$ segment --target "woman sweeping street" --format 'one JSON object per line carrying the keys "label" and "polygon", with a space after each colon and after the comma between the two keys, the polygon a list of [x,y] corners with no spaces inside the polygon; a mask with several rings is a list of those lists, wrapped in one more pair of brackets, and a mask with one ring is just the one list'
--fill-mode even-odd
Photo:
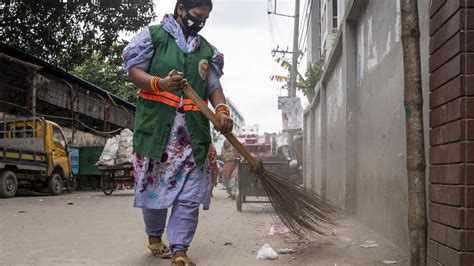
{"label": "woman sweeping street", "polygon": [[[155,256],[162,257],[171,257],[171,265],[195,265],[186,254],[197,228],[200,204],[204,210],[209,209],[212,188],[210,167],[207,157],[211,140],[209,122],[194,103],[184,95],[181,89],[188,82],[203,100],[209,100],[215,108],[221,127],[217,129],[224,133],[232,132],[233,124],[219,79],[223,73],[223,55],[198,33],[204,26],[212,9],[212,0],[178,0],[173,14],[165,15],[160,25],[151,26],[138,33],[125,48],[122,56],[131,81],[140,89],[136,106],[135,118],[133,163],[136,186],[134,206],[142,209],[146,232],[149,241],[148,247]],[[167,237],[169,248],[162,240],[168,210],[172,206],[167,228]],[[178,71],[177,75],[168,76],[172,70]]]}

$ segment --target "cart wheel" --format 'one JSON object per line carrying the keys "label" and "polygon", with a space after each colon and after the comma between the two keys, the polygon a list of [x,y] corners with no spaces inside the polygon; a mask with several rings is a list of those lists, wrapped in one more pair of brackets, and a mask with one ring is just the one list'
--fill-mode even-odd
{"label": "cart wheel", "polygon": [[109,173],[111,172],[107,173],[103,173],[101,177],[101,188],[105,195],[111,195],[113,192],[115,188],[115,179],[113,173]]}
{"label": "cart wheel", "polygon": [[18,185],[17,178],[14,172],[10,171],[2,171],[4,172],[0,172],[0,197],[5,198],[9,198],[15,196],[17,189]]}
{"label": "cart wheel", "polygon": [[236,198],[236,206],[238,211],[241,212],[242,212],[242,199],[239,193],[237,193]]}

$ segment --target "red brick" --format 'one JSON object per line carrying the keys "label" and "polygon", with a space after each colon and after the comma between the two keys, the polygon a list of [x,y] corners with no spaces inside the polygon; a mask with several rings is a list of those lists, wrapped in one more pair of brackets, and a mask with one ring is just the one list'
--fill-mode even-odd
{"label": "red brick", "polygon": [[460,6],[459,0],[451,0],[446,2],[430,20],[430,24],[429,29],[430,36],[440,28],[453,14],[459,10]]}
{"label": "red brick", "polygon": [[431,110],[430,115],[430,127],[434,128],[443,124],[463,118],[474,118],[474,98],[470,97],[465,98],[460,98]]}
{"label": "red brick", "polygon": [[455,34],[459,32],[462,28],[461,22],[462,24],[463,16],[464,12],[458,12],[455,14],[444,24],[441,27],[435,34],[431,36],[429,48],[429,51],[430,55],[448,40]]}
{"label": "red brick", "polygon": [[474,252],[474,231],[466,231],[464,235],[465,237],[465,246],[464,250]]}
{"label": "red brick", "polygon": [[474,207],[474,187],[466,187],[466,207]]}
{"label": "red brick", "polygon": [[452,122],[433,129],[430,132],[430,144],[431,146],[449,143],[451,142],[463,140],[465,139],[466,127],[466,120],[458,120],[453,122]]}
{"label": "red brick", "polygon": [[467,144],[467,162],[474,162],[474,143],[471,142]]}
{"label": "red brick", "polygon": [[428,225],[428,235],[429,239],[436,240],[434,241],[444,244],[448,243],[447,242],[447,226],[437,223],[433,222],[429,222]]}
{"label": "red brick", "polygon": [[430,89],[433,90],[439,87],[462,73],[463,66],[464,60],[464,55],[460,54],[450,60],[450,61],[443,65],[435,71],[431,72],[430,79]]}
{"label": "red brick", "polygon": [[464,202],[464,187],[460,186],[435,185],[431,184],[429,187],[429,197],[430,201],[438,203],[449,204],[447,205],[463,206]]}
{"label": "red brick", "polygon": [[466,224],[465,228],[468,229],[474,229],[474,209],[468,208],[470,209],[466,209]]}
{"label": "red brick", "polygon": [[457,143],[452,143],[439,146],[431,147],[430,150],[430,164],[438,164],[457,163],[466,161],[466,156],[465,152],[466,144],[461,142],[455,142]]}
{"label": "red brick", "polygon": [[469,163],[466,167],[466,184],[470,185],[474,185],[474,165],[470,164]]}
{"label": "red brick", "polygon": [[435,204],[430,202],[428,205],[428,216],[429,220],[437,221],[439,220],[439,216],[440,208],[441,205]]}
{"label": "red brick", "polygon": [[470,266],[474,265],[474,254],[472,253],[466,253],[464,256],[464,265],[472,265]]}
{"label": "red brick", "polygon": [[433,258],[434,260],[438,260],[438,243],[429,239],[428,238],[427,245],[427,256]]}
{"label": "red brick", "polygon": [[429,178],[431,183],[452,184],[459,184],[464,183],[464,178],[465,164],[453,164],[449,165],[435,165],[431,166],[429,173],[431,178]]}
{"label": "red brick", "polygon": [[464,240],[465,234],[464,236],[464,231],[448,227],[446,229],[447,240],[446,245],[458,251],[463,251],[465,247]]}
{"label": "red brick", "polygon": [[429,57],[429,72],[432,73],[437,69],[444,64],[453,57],[461,52],[464,45],[464,33],[460,32],[455,34],[452,38],[448,40],[441,46]]}
{"label": "red brick", "polygon": [[430,11],[430,17],[431,17],[445,4],[446,0],[432,0],[429,11]]}
{"label": "red brick", "polygon": [[469,120],[465,123],[467,124],[466,128],[467,126],[466,135],[467,133],[466,140],[474,140],[474,120]]}
{"label": "red brick", "polygon": [[461,228],[464,224],[464,217],[465,210],[461,208],[442,205],[439,205],[439,215],[438,220],[432,220],[452,227],[458,228]]}
{"label": "red brick", "polygon": [[461,18],[462,20],[462,24],[461,22],[462,27],[466,30],[470,30],[474,29],[474,20],[468,18],[472,18],[474,15],[474,10],[472,9],[464,9],[465,13],[464,13]]}
{"label": "red brick", "polygon": [[462,257],[462,253],[443,245],[439,245],[439,262],[445,265],[461,265]]}
{"label": "red brick", "polygon": [[474,72],[474,54],[468,53],[470,54],[466,54],[466,58],[462,58],[462,61],[464,61],[462,66],[464,69],[463,73],[468,74],[473,74]]}

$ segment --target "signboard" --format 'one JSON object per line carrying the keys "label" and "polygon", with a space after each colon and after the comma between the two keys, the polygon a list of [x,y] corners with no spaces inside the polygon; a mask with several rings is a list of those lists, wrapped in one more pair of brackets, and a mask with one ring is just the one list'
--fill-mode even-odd
{"label": "signboard", "polygon": [[282,110],[282,118],[283,128],[282,126],[284,132],[293,131],[298,131],[302,129],[303,121],[303,109],[301,103],[301,99],[298,97],[288,97],[279,97],[278,102],[278,109]]}

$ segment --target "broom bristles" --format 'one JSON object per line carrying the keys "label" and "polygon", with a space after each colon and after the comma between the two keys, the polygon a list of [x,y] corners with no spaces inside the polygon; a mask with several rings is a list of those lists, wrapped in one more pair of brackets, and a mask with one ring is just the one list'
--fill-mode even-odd
{"label": "broom bristles", "polygon": [[289,180],[275,173],[265,170],[260,160],[258,167],[249,169],[257,176],[273,208],[275,213],[289,230],[291,232],[297,235],[301,235],[303,231],[314,232],[324,235],[322,228],[326,228],[331,225],[336,225],[335,221],[337,214],[337,209],[312,190],[296,185]]}

